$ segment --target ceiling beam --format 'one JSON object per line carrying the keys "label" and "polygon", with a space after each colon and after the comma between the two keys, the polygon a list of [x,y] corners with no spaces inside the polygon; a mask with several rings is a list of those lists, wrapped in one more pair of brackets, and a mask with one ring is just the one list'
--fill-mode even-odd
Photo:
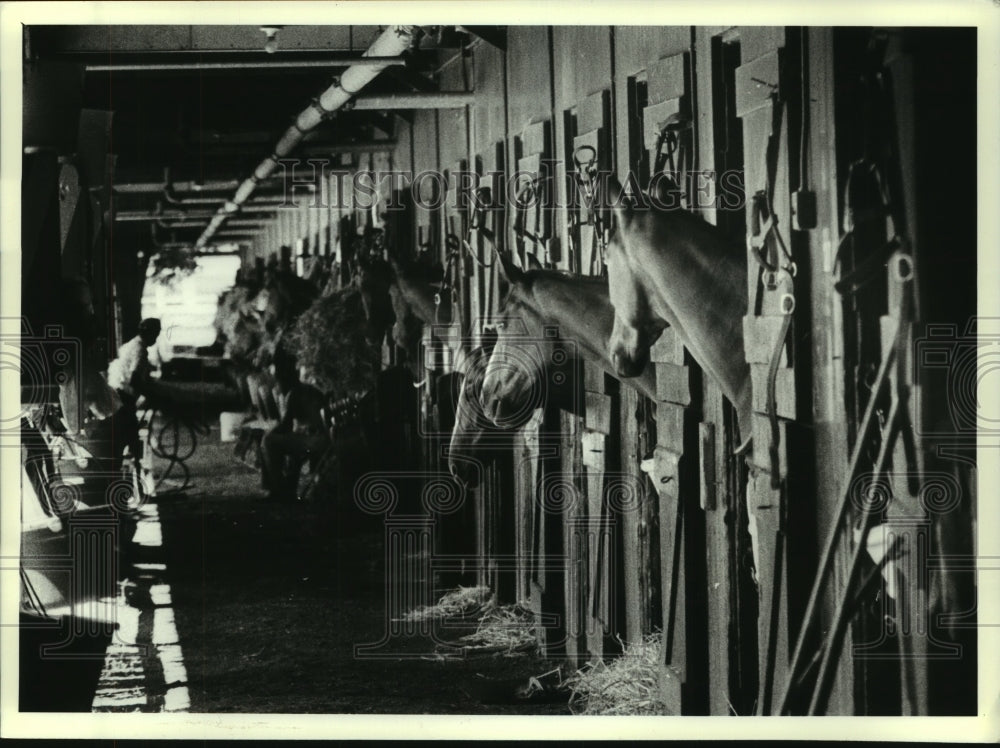
{"label": "ceiling beam", "polygon": [[116,72],[184,72],[201,73],[212,70],[238,71],[257,70],[277,70],[315,68],[334,69],[375,62],[391,66],[406,65],[406,59],[400,56],[390,57],[357,57],[317,60],[297,60],[275,61],[271,60],[173,63],[95,63],[86,65],[85,71],[89,73]]}
{"label": "ceiling beam", "polygon": [[492,46],[503,51],[507,51],[507,30],[505,26],[458,26],[459,29],[476,36]]}
{"label": "ceiling beam", "polygon": [[353,99],[351,107],[355,110],[429,109],[448,109],[461,108],[474,103],[474,92],[457,92],[398,93],[379,95],[358,96]]}
{"label": "ceiling beam", "polygon": [[[78,53],[161,53],[178,51],[208,53],[257,52],[263,55],[267,37],[259,25],[121,25],[109,25],[35,26],[31,28],[31,47],[37,54]],[[379,26],[288,25],[279,28],[276,38],[278,52],[339,51],[357,55],[369,46],[380,33]]]}
{"label": "ceiling beam", "polygon": [[438,87],[432,78],[421,74],[407,67],[393,67],[386,70],[386,76],[391,78],[406,85],[415,91],[424,92],[438,91]]}

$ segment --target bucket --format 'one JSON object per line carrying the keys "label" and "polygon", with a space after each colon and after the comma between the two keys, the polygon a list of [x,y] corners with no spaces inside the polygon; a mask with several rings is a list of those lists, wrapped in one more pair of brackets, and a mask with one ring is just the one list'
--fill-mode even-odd
{"label": "bucket", "polygon": [[222,412],[220,415],[220,440],[223,442],[231,442],[236,441],[239,429],[242,424],[247,418],[248,414],[241,412]]}

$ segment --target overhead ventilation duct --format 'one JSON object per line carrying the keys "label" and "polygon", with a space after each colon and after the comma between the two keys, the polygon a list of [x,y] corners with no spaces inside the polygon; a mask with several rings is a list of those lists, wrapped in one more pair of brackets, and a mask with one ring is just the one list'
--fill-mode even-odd
{"label": "overhead ventilation duct", "polygon": [[286,157],[300,144],[304,137],[325,119],[342,107],[391,64],[384,58],[396,58],[411,48],[419,32],[416,26],[390,26],[376,39],[364,54],[365,62],[353,65],[344,71],[339,79],[316,98],[299,115],[275,146],[274,152],[262,161],[250,176],[238,187],[234,196],[220,207],[196,243],[196,248],[203,248],[229,216],[237,212],[253,193],[260,182],[272,174],[279,164],[279,160]]}

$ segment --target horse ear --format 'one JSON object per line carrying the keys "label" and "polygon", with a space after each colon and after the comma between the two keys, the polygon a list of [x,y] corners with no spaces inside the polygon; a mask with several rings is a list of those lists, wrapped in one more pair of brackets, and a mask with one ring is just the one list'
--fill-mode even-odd
{"label": "horse ear", "polygon": [[535,254],[531,252],[526,252],[527,263],[530,270],[542,270],[543,266],[542,265]]}
{"label": "horse ear", "polygon": [[608,176],[607,183],[607,188],[606,205],[613,210],[617,222],[620,227],[627,226],[631,219],[632,210],[627,202],[623,186],[613,173]]}
{"label": "horse ear", "polygon": [[517,266],[513,264],[511,252],[507,251],[502,252],[494,246],[495,260],[497,263],[502,280],[508,283],[512,283],[518,280],[523,272]]}

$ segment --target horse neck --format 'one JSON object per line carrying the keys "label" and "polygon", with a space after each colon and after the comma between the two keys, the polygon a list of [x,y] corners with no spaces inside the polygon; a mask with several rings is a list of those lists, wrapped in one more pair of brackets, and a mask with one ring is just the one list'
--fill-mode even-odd
{"label": "horse neck", "polygon": [[[607,282],[603,279],[580,276],[569,276],[548,271],[534,271],[538,274],[533,280],[530,291],[520,295],[522,302],[543,324],[558,326],[560,337],[573,342],[585,359],[598,366],[614,378],[619,378],[609,355],[609,344],[614,322],[614,309],[611,304]],[[621,380],[647,397],[655,397],[656,389],[652,367],[648,366],[642,376]]]}
{"label": "horse neck", "polygon": [[741,427],[750,420],[751,404],[750,370],[745,358],[742,324],[747,307],[746,252],[716,227],[687,212],[679,211],[646,214],[632,241],[618,247],[632,276],[631,283],[644,289],[649,299],[652,317],[658,317],[674,326],[683,343],[702,367],[721,385],[723,391],[739,410]]}
{"label": "horse neck", "polygon": [[530,290],[518,296],[529,310],[542,324],[558,326],[561,337],[578,345],[586,358],[597,363],[606,362],[610,365],[607,353],[608,343],[612,330],[614,310],[611,306],[606,282],[602,279],[566,276],[561,274],[535,270],[537,274],[532,280]]}
{"label": "horse neck", "polygon": [[[746,289],[746,258],[744,250],[718,227],[685,210],[677,210],[647,213],[652,241],[634,243],[629,250],[633,255],[633,264],[639,267],[666,270],[675,278],[684,278],[688,286],[718,299],[722,294],[727,302],[734,298],[745,303]],[[647,280],[652,281],[654,276],[647,273]]]}

